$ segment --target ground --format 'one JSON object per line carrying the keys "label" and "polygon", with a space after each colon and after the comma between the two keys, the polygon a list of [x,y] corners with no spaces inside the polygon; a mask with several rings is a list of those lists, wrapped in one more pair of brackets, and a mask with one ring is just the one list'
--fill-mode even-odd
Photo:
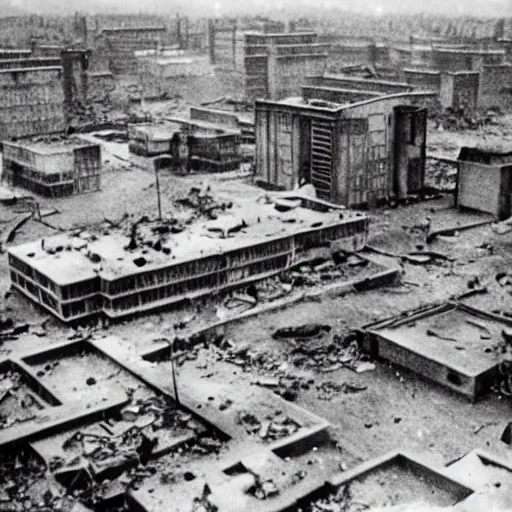
{"label": "ground", "polygon": [[[441,465],[455,460],[477,447],[488,449],[512,461],[512,451],[499,439],[511,413],[511,399],[493,392],[471,404],[466,398],[404,370],[379,361],[366,372],[358,373],[352,369],[340,368],[328,372],[293,367],[293,343],[272,338],[277,329],[309,323],[330,325],[331,333],[314,341],[321,346],[330,346],[334,335],[344,336],[368,323],[421,306],[445,301],[473,289],[476,277],[487,292],[462,300],[466,304],[498,314],[512,314],[511,286],[496,278],[497,274],[509,272],[512,261],[512,234],[497,235],[490,224],[436,239],[427,247],[422,222],[430,217],[431,229],[454,228],[490,218],[482,214],[453,209],[453,196],[448,193],[441,197],[392,209],[370,211],[370,246],[396,255],[426,248],[452,258],[420,265],[404,262],[401,258],[365,253],[377,263],[400,269],[398,282],[371,290],[324,294],[301,293],[302,299],[293,304],[225,325],[222,336],[235,346],[264,362],[252,365],[226,356],[226,349],[207,343],[196,351],[196,359],[180,361],[178,380],[203,382],[206,387],[219,382],[233,389],[262,378],[285,378],[307,383],[293,397],[296,404],[330,422],[332,435],[339,448],[339,463],[348,468],[397,448],[419,453]],[[156,191],[154,173],[131,162],[125,144],[103,142],[105,167],[101,193],[51,200],[38,198],[42,211],[54,207],[58,212],[39,221],[32,219],[16,232],[15,244],[47,236],[62,230],[119,220],[127,213],[136,219],[145,214],[156,215]],[[228,311],[223,297],[201,302],[201,308],[164,311],[110,325],[103,335],[118,337],[121,348],[133,358],[162,345],[162,338],[184,337],[226,317],[234,317],[248,306]],[[10,358],[61,343],[69,337],[69,329],[10,290],[6,253],[0,255],[0,287],[4,316],[32,324],[30,332],[0,344],[0,356]],[[163,215],[177,213],[175,199],[186,195],[192,185],[208,181],[219,196],[229,198],[262,196],[266,193],[253,185],[253,175],[243,171],[229,174],[178,176],[163,171],[160,175]],[[512,138],[512,116],[502,116],[495,124],[478,131],[452,132],[440,131],[433,125],[429,131],[428,150],[434,153],[456,158],[459,148],[494,136],[506,141]],[[16,216],[16,207],[1,205],[0,219],[4,224]],[[215,99],[213,90],[206,94],[205,84],[190,93],[200,99]],[[45,320],[43,334],[34,328]]]}

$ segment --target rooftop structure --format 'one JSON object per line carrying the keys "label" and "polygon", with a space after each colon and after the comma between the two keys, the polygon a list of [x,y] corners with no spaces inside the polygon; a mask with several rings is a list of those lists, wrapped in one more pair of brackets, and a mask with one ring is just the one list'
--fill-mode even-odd
{"label": "rooftop structure", "polygon": [[16,142],[4,141],[3,160],[3,166],[5,173],[5,178],[10,186],[18,186],[39,194],[54,197],[84,193],[101,189],[101,150],[99,145],[85,142],[77,138],[38,139]]}
{"label": "rooftop structure", "polygon": [[[74,321],[92,315],[103,314],[110,318],[126,316],[242,286],[269,277],[307,260],[311,249],[332,244],[338,250],[359,251],[365,246],[369,219],[364,214],[348,211],[321,201],[298,197],[293,199],[293,210],[280,213],[274,204],[248,200],[233,206],[213,221],[198,222],[180,230],[175,223],[153,223],[139,224],[136,230],[147,238],[135,237],[133,225],[129,230],[131,234],[115,231],[100,235],[85,234],[64,234],[11,248],[8,252],[12,286],[65,322]],[[157,235],[167,228],[168,234]]]}

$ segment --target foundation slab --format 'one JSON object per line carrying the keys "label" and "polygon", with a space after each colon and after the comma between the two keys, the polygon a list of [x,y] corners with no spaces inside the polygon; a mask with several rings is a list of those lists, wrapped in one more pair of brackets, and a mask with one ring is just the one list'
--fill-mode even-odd
{"label": "foundation slab", "polygon": [[472,399],[486,392],[494,382],[500,358],[495,348],[502,342],[502,331],[511,323],[494,315],[463,305],[449,302],[409,314],[375,323],[364,327],[363,347],[374,356],[391,362],[406,368]]}

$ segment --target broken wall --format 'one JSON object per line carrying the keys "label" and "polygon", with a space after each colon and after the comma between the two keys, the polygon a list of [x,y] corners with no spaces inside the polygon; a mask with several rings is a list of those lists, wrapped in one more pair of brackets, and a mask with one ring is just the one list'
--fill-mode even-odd
{"label": "broken wall", "polygon": [[459,72],[455,73],[446,73],[441,75],[440,100],[442,108],[451,108],[457,110],[472,111],[478,107],[479,89],[480,73],[476,72]]}
{"label": "broken wall", "polygon": [[404,69],[403,73],[405,81],[417,90],[439,92],[441,85],[441,73],[437,71]]}

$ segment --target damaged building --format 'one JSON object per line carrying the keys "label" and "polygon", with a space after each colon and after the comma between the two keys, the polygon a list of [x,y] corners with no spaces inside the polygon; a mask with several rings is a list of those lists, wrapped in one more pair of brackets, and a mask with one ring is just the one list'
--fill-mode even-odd
{"label": "damaged building", "polygon": [[318,35],[314,33],[284,33],[280,34],[245,34],[245,93],[247,98],[266,98],[277,100],[299,93],[303,78],[310,75],[322,75],[326,69],[329,48],[328,44],[318,42]]}
{"label": "damaged building", "polygon": [[13,137],[22,137],[47,133],[55,133],[62,132],[65,128],[65,98],[62,79],[63,75],[62,67],[49,67],[0,69],[0,139],[4,140]]}
{"label": "damaged building", "polygon": [[321,199],[350,207],[378,204],[391,199],[403,199],[412,194],[421,194],[423,190],[426,147],[426,103],[435,94],[416,92],[396,92],[408,87],[392,83],[386,94],[383,87],[380,92],[347,88],[347,84],[358,82],[353,80],[318,77],[312,80],[316,85],[302,87],[302,96],[279,101],[257,100],[255,104],[256,156],[256,171],[260,182],[279,189],[291,190],[305,183],[311,183]]}
{"label": "damaged building", "polygon": [[362,213],[351,212],[323,202],[291,196],[291,211],[279,213],[275,204],[255,202],[239,205],[205,225],[196,223],[183,230],[168,228],[168,232],[176,231],[172,237],[157,236],[163,225],[139,225],[138,230],[147,230],[147,241],[141,245],[136,238],[137,226],[131,228],[131,237],[119,232],[99,235],[87,234],[68,234],[20,245],[9,250],[9,261],[12,283],[15,288],[66,323],[101,314],[113,319],[143,312],[235,288],[239,288],[280,273],[307,260],[310,251],[317,247],[330,246],[335,250],[359,251],[366,243],[369,219]]}
{"label": "damaged building", "polygon": [[193,171],[224,172],[239,169],[241,162],[240,146],[242,137],[241,127],[234,127],[234,118],[231,125],[223,118],[223,123],[211,122],[213,117],[204,115],[203,111],[190,108],[190,118],[168,118],[164,123],[134,126],[129,129],[129,147],[132,152],[143,156],[164,157],[170,157],[171,167],[187,172]]}
{"label": "damaged building", "polygon": [[10,187],[20,187],[40,195],[51,197],[60,197],[68,195],[81,194],[101,190],[101,149],[98,144],[88,143],[76,138],[55,137],[56,140],[36,138],[21,140],[17,142],[5,141],[3,145],[3,177]]}

